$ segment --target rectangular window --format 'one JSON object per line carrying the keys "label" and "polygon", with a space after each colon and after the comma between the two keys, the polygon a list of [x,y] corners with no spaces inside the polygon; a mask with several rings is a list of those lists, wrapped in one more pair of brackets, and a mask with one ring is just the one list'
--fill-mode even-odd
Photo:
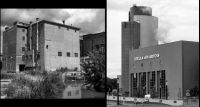
{"label": "rectangular window", "polygon": [[62,52],[58,52],[58,56],[62,56]]}
{"label": "rectangular window", "polygon": [[67,52],[67,57],[70,57],[70,52]]}
{"label": "rectangular window", "polygon": [[76,58],[77,56],[78,58],[78,53],[74,53]]}
{"label": "rectangular window", "polygon": [[22,51],[25,51],[25,47],[22,47]]}
{"label": "rectangular window", "polygon": [[23,35],[22,40],[25,41],[25,36],[24,37]]}

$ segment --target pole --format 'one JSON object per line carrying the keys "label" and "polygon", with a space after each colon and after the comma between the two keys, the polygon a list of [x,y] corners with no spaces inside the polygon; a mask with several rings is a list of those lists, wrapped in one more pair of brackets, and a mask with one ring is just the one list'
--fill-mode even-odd
{"label": "pole", "polygon": [[[119,105],[119,84],[117,82],[117,105]],[[118,78],[117,79],[118,81]]]}
{"label": "pole", "polygon": [[167,84],[166,86],[166,101],[168,96],[167,93]]}

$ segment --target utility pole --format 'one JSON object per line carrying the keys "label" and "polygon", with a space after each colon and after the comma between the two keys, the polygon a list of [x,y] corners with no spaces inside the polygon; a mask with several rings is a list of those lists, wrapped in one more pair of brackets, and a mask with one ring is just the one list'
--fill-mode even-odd
{"label": "utility pole", "polygon": [[168,88],[167,90],[168,86],[167,88],[168,83],[166,79],[166,101],[168,97],[168,92],[167,94]]}

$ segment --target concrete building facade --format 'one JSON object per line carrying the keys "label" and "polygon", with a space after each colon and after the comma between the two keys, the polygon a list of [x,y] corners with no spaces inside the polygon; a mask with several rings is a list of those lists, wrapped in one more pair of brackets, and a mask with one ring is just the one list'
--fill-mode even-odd
{"label": "concrete building facade", "polygon": [[150,7],[140,6],[135,6],[134,4],[134,6],[130,8],[129,15],[129,21],[127,22],[122,22],[122,89],[123,93],[126,93],[126,96],[129,92],[129,69],[129,51],[132,49],[137,49],[146,47],[151,46],[157,45],[158,43],[155,37],[158,25],[158,21],[157,17],[152,16],[152,11]]}
{"label": "concrete building facade", "polygon": [[130,96],[133,97],[144,97],[145,94],[149,93],[152,97],[157,98],[161,98],[165,99],[166,97],[169,99],[181,99],[186,96],[186,90],[190,90],[196,86],[199,87],[199,51],[199,42],[179,41],[177,42],[169,43],[161,45],[153,46],[134,50],[134,49],[130,51],[129,76],[130,80],[128,81],[130,82],[129,86]]}
{"label": "concrete building facade", "polygon": [[4,30],[3,37],[3,70],[7,72],[18,72],[26,70],[31,69],[42,71],[46,70],[47,71],[53,71],[60,68],[64,68],[66,67],[71,70],[79,71],[80,69],[80,53],[79,28],[49,21],[45,20],[39,20],[37,19],[34,23],[30,22],[30,24],[26,24],[21,22],[15,22],[13,27],[11,28],[7,28],[5,32]]}
{"label": "concrete building facade", "polygon": [[27,48],[27,53],[26,51],[25,57],[26,67],[35,67],[41,70],[53,71],[57,69],[67,67],[68,69],[75,70],[80,70],[80,51],[79,32],[79,28],[62,24],[52,22],[44,20],[42,20],[33,24],[28,28],[29,32],[27,44],[29,45]]}
{"label": "concrete building facade", "polygon": [[22,56],[24,55],[25,51],[27,35],[27,24],[19,22],[15,22],[13,26],[14,27],[8,28],[7,27],[3,33],[3,63],[3,67],[2,71],[13,72],[17,72],[24,71],[25,65],[25,64],[22,60]]}

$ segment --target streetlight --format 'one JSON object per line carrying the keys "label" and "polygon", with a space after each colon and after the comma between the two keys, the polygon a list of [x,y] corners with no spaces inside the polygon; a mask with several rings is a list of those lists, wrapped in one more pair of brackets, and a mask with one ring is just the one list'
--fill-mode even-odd
{"label": "streetlight", "polygon": [[119,105],[119,82],[118,84],[119,78],[117,78],[117,105]]}
{"label": "streetlight", "polygon": [[166,101],[168,97],[167,93],[168,95],[167,91],[169,90],[167,89],[168,87],[167,88],[168,83],[166,79]]}

